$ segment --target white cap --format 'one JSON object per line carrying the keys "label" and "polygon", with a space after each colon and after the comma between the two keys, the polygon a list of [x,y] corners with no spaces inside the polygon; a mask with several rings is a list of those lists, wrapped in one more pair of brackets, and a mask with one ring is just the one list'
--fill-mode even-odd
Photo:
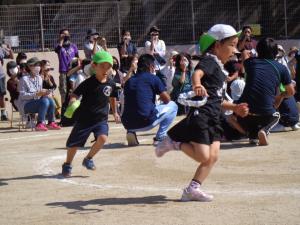
{"label": "white cap", "polygon": [[243,92],[245,85],[245,81],[241,79],[237,79],[233,81],[230,86],[231,92],[231,96],[234,101],[238,100],[241,96]]}
{"label": "white cap", "polygon": [[174,50],[170,52],[170,57],[175,57],[173,56],[180,54],[176,51]]}
{"label": "white cap", "polygon": [[216,24],[209,29],[207,33],[208,34],[214,38],[214,39],[219,41],[226,38],[234,36],[238,36],[241,32],[237,32],[232,26],[224,24]]}
{"label": "white cap", "polygon": [[285,53],[285,51],[283,47],[283,46],[278,44],[277,47],[277,49]]}

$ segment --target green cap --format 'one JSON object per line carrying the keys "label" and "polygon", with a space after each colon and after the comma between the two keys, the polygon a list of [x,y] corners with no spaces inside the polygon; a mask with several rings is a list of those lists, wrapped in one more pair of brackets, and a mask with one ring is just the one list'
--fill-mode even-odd
{"label": "green cap", "polygon": [[71,118],[72,118],[74,113],[78,107],[79,107],[81,102],[79,101],[81,100],[77,100],[75,101],[70,105],[68,106],[64,114],[65,117],[70,119]]}
{"label": "green cap", "polygon": [[202,35],[201,36],[199,41],[199,45],[201,53],[204,53],[216,40],[215,38],[210,35],[206,33],[205,33]]}
{"label": "green cap", "polygon": [[112,65],[113,65],[113,59],[110,53],[107,52],[103,50],[98,52],[94,55],[93,54],[92,61],[97,64],[98,64],[106,62]]}

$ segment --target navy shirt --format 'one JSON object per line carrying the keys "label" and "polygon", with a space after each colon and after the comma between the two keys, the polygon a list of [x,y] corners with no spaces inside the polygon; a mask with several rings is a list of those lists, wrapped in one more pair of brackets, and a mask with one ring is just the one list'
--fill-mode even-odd
{"label": "navy shirt", "polygon": [[115,84],[111,79],[104,83],[100,83],[95,76],[91,76],[91,77],[82,82],[74,91],[74,94],[78,96],[82,96],[81,103],[79,107],[75,113],[75,117],[78,122],[86,124],[92,124],[98,122],[104,121],[108,119],[109,105],[109,97],[117,97],[117,89]]}
{"label": "navy shirt", "polygon": [[157,112],[155,103],[156,95],[159,95],[166,90],[160,79],[156,76],[150,73],[146,72],[142,72],[137,74],[129,79],[125,84],[124,91],[125,102],[124,107],[124,111],[122,115],[122,123],[126,129],[136,129],[145,127],[153,123],[156,119]]}
{"label": "navy shirt", "polygon": [[253,58],[245,60],[244,65],[246,73],[246,84],[242,95],[238,102],[244,102],[248,103],[250,112],[261,115],[272,115],[276,111],[274,107],[275,97],[278,93],[278,88],[280,84],[287,85],[291,83],[290,75],[286,67],[274,60],[263,59]]}

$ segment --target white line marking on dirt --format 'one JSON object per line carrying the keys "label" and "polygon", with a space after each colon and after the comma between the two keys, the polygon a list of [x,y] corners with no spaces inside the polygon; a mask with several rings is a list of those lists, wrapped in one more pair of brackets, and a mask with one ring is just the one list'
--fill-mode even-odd
{"label": "white line marking on dirt", "polygon": [[67,132],[52,133],[42,134],[32,135],[20,137],[12,137],[0,139],[0,142],[4,141],[17,140],[27,139],[36,138],[44,137],[53,136],[65,134],[69,134],[71,132],[69,131]]}
{"label": "white line marking on dirt", "polygon": [[[59,156],[54,156],[46,158],[40,161],[37,167],[37,172],[43,175],[53,176],[57,175],[57,181],[73,185],[81,186],[106,190],[116,189],[130,191],[134,190],[138,191],[159,192],[175,192],[179,193],[183,190],[179,188],[167,187],[135,185],[126,185],[98,184],[90,183],[82,181],[75,180],[71,178],[63,178],[54,171],[50,166],[53,162],[58,161],[63,161],[66,155],[61,155]],[[293,196],[300,196],[300,189],[296,188],[262,188],[256,187],[255,190],[247,188],[243,190],[233,189],[209,190],[208,192],[212,194],[228,195],[230,196],[235,195],[246,196],[270,196],[275,195],[280,196],[284,195]],[[78,155],[86,153],[84,152],[79,152]]]}

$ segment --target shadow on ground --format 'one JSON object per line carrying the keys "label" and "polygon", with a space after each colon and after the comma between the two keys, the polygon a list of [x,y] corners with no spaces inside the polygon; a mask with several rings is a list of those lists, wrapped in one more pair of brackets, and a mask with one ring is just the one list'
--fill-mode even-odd
{"label": "shadow on ground", "polygon": [[54,202],[46,204],[46,206],[55,207],[64,207],[67,209],[75,210],[69,213],[70,214],[83,213],[95,213],[103,211],[103,209],[95,208],[90,208],[93,206],[103,206],[124,205],[149,205],[164,204],[168,202],[173,202],[179,200],[175,200],[167,199],[167,197],[162,195],[157,195],[153,196],[140,197],[122,198],[112,198],[94,199],[85,201],[81,201],[59,202]]}
{"label": "shadow on ground", "polygon": [[[58,174],[54,175],[36,175],[20,177],[5,178],[1,178],[0,181],[0,186],[3,186],[8,185],[8,182],[11,181],[27,180],[44,179],[64,179],[64,178],[61,174]],[[72,178],[86,178],[90,176],[88,176],[72,176]]]}

